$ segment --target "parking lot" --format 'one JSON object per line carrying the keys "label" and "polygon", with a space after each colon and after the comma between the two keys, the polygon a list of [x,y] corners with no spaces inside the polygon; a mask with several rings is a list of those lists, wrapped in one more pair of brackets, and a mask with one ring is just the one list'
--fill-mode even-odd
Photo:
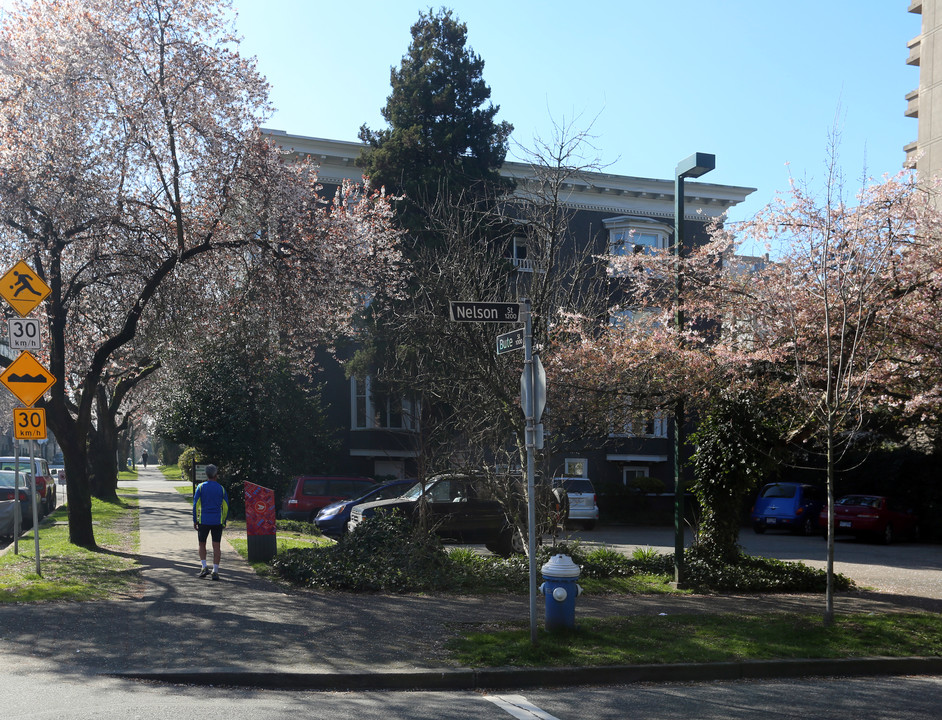
{"label": "parking lot", "polygon": [[[888,593],[942,599],[942,546],[922,543],[900,542],[888,546],[839,536],[835,544],[835,570],[851,578],[860,586]],[[744,527],[740,534],[740,543],[747,554],[789,561],[798,561],[823,570],[826,565],[826,543],[822,535],[805,536],[773,531],[759,535]],[[630,555],[635,548],[650,547],[669,554],[674,550],[674,527],[626,527],[602,526],[592,531],[575,531],[568,534],[584,545],[608,546]],[[688,546],[692,540],[689,528],[684,539]]]}

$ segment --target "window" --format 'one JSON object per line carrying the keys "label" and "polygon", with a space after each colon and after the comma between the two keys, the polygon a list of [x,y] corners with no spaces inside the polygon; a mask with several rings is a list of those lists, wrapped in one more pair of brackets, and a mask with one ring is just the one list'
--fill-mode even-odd
{"label": "window", "polygon": [[378,393],[373,391],[371,377],[351,378],[351,424],[353,429],[368,429],[377,428],[399,430],[416,430],[418,426],[418,403],[410,398]]}
{"label": "window", "polygon": [[612,254],[617,255],[626,255],[639,252],[667,248],[666,237],[658,233],[636,230],[618,230],[610,233]]}
{"label": "window", "polygon": [[629,407],[628,416],[621,422],[614,424],[610,432],[610,437],[634,437],[667,438],[668,420],[658,411],[651,414],[641,411],[636,414],[631,412]]}
{"label": "window", "polygon": [[584,458],[567,458],[565,461],[565,476],[570,477],[587,477],[587,460]]}
{"label": "window", "polygon": [[[633,216],[621,216],[603,220],[603,226],[608,229],[608,241],[610,254],[615,257],[626,256],[642,252],[651,252],[658,249],[665,249],[669,247],[669,239],[672,233],[672,226],[648,218]],[[613,267],[612,271],[613,275],[620,275],[623,271]]]}
{"label": "window", "polygon": [[631,479],[649,477],[649,468],[646,466],[625,466],[622,470],[623,485],[629,486]]}
{"label": "window", "polygon": [[[526,238],[522,236],[515,236],[512,242],[510,260],[519,272],[534,272],[534,260],[530,256],[529,250]],[[543,272],[541,269],[537,272]]]}

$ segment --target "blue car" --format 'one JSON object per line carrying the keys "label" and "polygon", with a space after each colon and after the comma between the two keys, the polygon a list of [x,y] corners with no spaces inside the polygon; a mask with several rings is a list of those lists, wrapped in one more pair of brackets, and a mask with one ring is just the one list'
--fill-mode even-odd
{"label": "blue car", "polygon": [[808,484],[789,482],[770,483],[762,488],[753,508],[751,515],[754,531],[761,534],[767,529],[786,529],[808,535],[816,533],[818,529],[817,519],[825,502],[824,490]]}
{"label": "blue car", "polygon": [[413,479],[393,481],[371,489],[365,494],[357,498],[336,502],[321,509],[318,513],[314,521],[317,528],[326,536],[339,539],[346,531],[352,508],[357,505],[363,503],[396,498],[402,495],[417,482]]}

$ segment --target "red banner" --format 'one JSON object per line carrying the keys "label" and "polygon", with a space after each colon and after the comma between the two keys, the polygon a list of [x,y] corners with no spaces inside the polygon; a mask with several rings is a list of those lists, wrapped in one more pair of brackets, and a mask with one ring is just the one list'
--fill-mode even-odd
{"label": "red banner", "polygon": [[247,535],[252,536],[258,536],[275,535],[276,529],[276,510],[273,490],[246,481],[244,485],[244,492],[246,511]]}

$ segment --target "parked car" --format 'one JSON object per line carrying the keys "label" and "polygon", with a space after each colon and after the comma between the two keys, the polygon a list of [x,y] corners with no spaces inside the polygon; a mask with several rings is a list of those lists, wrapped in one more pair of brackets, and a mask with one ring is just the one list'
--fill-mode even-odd
{"label": "parked car", "polygon": [[413,479],[389,482],[372,488],[358,498],[340,501],[330,504],[319,511],[315,519],[315,525],[327,537],[339,538],[347,532],[347,527],[353,507],[366,502],[372,502],[400,497],[417,482]]}
{"label": "parked car", "polygon": [[[45,459],[35,458],[35,471],[37,491],[39,499],[39,514],[42,518],[57,508],[57,491],[56,480]],[[17,459],[13,456],[2,456],[0,460],[0,471],[14,471],[17,466]],[[19,465],[21,476],[30,472],[30,460],[28,456],[24,457],[20,456]]]}
{"label": "parked car", "polygon": [[281,516],[286,519],[314,522],[317,514],[321,509],[335,502],[358,497],[378,484],[373,479],[364,477],[320,476],[301,476],[296,478],[290,492],[284,500],[282,506]]}
{"label": "parked car", "polygon": [[[895,499],[882,496],[857,494],[842,497],[835,502],[835,534],[852,534],[858,537],[868,536],[877,538],[886,544],[892,543],[897,537],[906,536],[915,539],[919,534],[919,519],[913,508],[906,505]],[[828,518],[827,508],[823,508],[819,516],[819,526],[826,531]]]}
{"label": "parked car", "polygon": [[564,488],[568,497],[568,522],[580,522],[587,531],[594,528],[599,518],[599,511],[596,493],[591,481],[587,478],[575,477],[554,478],[554,486]]}
{"label": "parked car", "polygon": [[764,486],[754,504],[751,515],[754,532],[762,534],[768,528],[783,528],[808,535],[816,533],[818,528],[817,518],[824,504],[825,493],[818,487],[808,484],[789,482],[778,482]]}
{"label": "parked car", "polygon": [[18,495],[23,529],[32,525],[32,512],[30,500],[30,489],[27,483],[27,478],[24,474],[20,474],[18,494],[15,485],[15,473],[11,471],[0,471],[0,537],[4,538],[13,537],[14,530],[15,495]]}
{"label": "parked car", "polygon": [[522,550],[517,534],[508,523],[502,507],[479,478],[460,474],[443,474],[431,478],[425,484],[418,482],[399,498],[364,503],[354,506],[350,514],[349,528],[352,533],[360,524],[379,513],[397,511],[413,522],[417,521],[422,503],[426,506],[428,526],[443,539],[467,543],[482,543],[494,553],[505,557]]}

